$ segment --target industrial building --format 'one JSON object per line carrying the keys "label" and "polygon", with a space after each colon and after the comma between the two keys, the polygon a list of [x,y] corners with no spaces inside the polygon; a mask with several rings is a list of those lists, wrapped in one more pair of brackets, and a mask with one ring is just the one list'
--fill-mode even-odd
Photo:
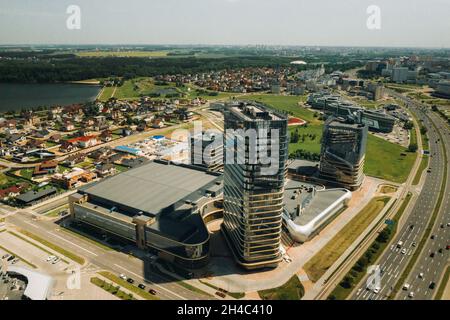
{"label": "industrial building", "polygon": [[136,244],[139,248],[147,250],[168,261],[176,263],[188,268],[198,268],[203,266],[208,262],[210,236],[203,219],[201,215],[203,206],[222,195],[222,179],[220,175],[186,165],[177,165],[164,161],[153,161],[89,186],[83,187],[75,194],[69,197],[70,212],[73,220],[84,223],[131,244]]}
{"label": "industrial building", "polygon": [[352,190],[358,189],[362,184],[364,177],[364,172],[363,174],[368,131],[367,125],[363,123],[350,123],[343,120],[344,119],[329,118],[325,123],[322,141],[320,165],[320,177],[335,185],[343,187]]}
{"label": "industrial building", "polygon": [[[224,219],[222,230],[237,262],[246,269],[252,269],[268,267],[275,267],[281,262],[280,245],[282,222],[282,216],[284,208],[283,200],[285,173],[285,168],[288,152],[287,124],[288,120],[285,114],[271,110],[265,106],[257,103],[238,102],[227,105],[224,112],[225,116],[225,149],[232,149],[235,159],[242,159],[241,164],[228,158],[228,150],[224,168]],[[264,174],[263,169],[268,165],[262,163],[261,158],[253,164],[250,160],[251,154],[251,144],[256,142],[246,138],[240,139],[243,143],[238,143],[237,139],[229,131],[240,129],[255,129],[278,130],[279,138],[275,144],[271,141],[266,147],[269,153],[277,154],[277,169],[271,174]],[[258,137],[257,153],[262,152],[264,147],[258,143],[265,137]]]}

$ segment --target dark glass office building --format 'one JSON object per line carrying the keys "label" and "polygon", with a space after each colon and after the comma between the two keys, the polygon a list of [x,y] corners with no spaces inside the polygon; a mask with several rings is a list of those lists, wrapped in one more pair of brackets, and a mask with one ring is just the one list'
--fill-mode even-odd
{"label": "dark glass office building", "polygon": [[325,124],[322,142],[320,169],[320,177],[335,185],[344,187],[350,190],[357,190],[361,185],[364,178],[364,165],[366,149],[368,130],[367,124],[361,124],[349,123],[341,119],[329,118]]}
{"label": "dark glass office building", "polygon": [[[282,259],[280,253],[280,245],[282,222],[285,169],[288,152],[287,115],[272,110],[261,104],[250,102],[238,102],[225,106],[224,165],[224,222],[222,226],[222,230],[237,262],[246,269],[254,269],[268,267],[276,267]],[[258,132],[256,141],[251,135],[251,131]],[[242,129],[241,135],[235,133]],[[271,159],[268,165],[267,157]]]}

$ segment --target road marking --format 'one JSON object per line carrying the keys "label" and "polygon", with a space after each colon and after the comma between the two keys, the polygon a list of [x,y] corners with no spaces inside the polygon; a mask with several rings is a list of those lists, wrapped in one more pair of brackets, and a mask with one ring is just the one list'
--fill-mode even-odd
{"label": "road marking", "polygon": [[35,228],[40,229],[40,227],[30,222],[24,220],[23,222]]}
{"label": "road marking", "polygon": [[[188,300],[187,298],[183,297],[172,291],[155,283],[151,282],[152,284],[153,285],[174,295],[179,298],[183,300]],[[119,265],[115,264],[113,264],[117,267],[139,278],[144,279],[142,276],[135,273]]]}
{"label": "road marking", "polygon": [[67,242],[76,247],[85,251],[94,256],[98,256],[97,254],[82,247],[74,243],[73,242],[66,239],[53,233],[54,232],[47,231],[47,233],[51,234],[51,235],[60,239]]}

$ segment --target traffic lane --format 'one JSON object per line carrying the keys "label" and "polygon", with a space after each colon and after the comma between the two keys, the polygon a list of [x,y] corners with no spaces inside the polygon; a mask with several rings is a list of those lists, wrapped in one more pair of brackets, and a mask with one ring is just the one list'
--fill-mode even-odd
{"label": "traffic lane", "polygon": [[[409,293],[403,292],[399,294],[399,299],[431,299],[436,289],[430,289],[430,284],[434,282],[437,287],[442,275],[446,268],[449,255],[448,250],[446,250],[447,245],[449,245],[450,233],[450,229],[447,225],[450,221],[450,202],[448,193],[446,193],[443,201],[443,205],[441,209],[441,214],[437,223],[434,227],[432,232],[435,236],[435,239],[429,241],[424,251],[420,256],[417,267],[408,278],[406,283],[411,284],[411,288]],[[447,150],[448,160],[450,157],[450,150],[447,145]],[[446,135],[444,143],[449,141],[448,136]],[[448,172],[447,181],[450,181],[450,172]],[[413,297],[410,296],[410,292],[413,292]],[[440,123],[441,119],[435,119]],[[433,252],[434,257],[430,257]],[[445,127],[440,127],[444,130]]]}
{"label": "traffic lane", "polygon": [[[357,292],[353,297],[355,299],[364,299],[381,298],[386,295],[386,291],[390,291],[393,287],[392,283],[395,283],[397,278],[409,259],[405,259],[405,257],[400,257],[391,253],[385,253],[381,261],[383,261],[381,268],[386,271],[382,274],[382,285],[383,283],[383,278],[386,274],[389,277],[378,294],[372,292],[366,291],[361,295],[361,291],[364,290],[365,284],[362,285],[359,289],[360,293]],[[428,176],[424,185],[425,192],[421,193],[415,205],[414,210],[415,214],[410,215],[407,221],[422,224],[430,218],[417,219],[415,216],[419,210],[423,212],[427,209],[432,212],[429,198],[430,194],[426,192],[431,189],[435,195],[438,191],[438,186],[432,181],[436,181],[436,179],[432,179]],[[431,163],[435,165],[439,165],[441,160],[440,152],[435,151],[436,145],[432,144],[430,147],[431,152],[436,152],[437,156],[431,158]],[[433,175],[437,177],[442,175],[442,170],[432,170]],[[404,239],[406,235],[407,223],[401,234],[400,239]],[[418,235],[422,228],[418,228],[412,239],[420,239]],[[430,133],[429,138],[435,138],[435,133]],[[434,190],[429,186],[434,183]],[[390,268],[395,265],[395,269],[390,271]],[[403,240],[396,239],[396,243]],[[425,226],[423,226],[423,230],[425,230]],[[389,266],[389,270],[385,268]],[[423,199],[425,194],[426,199]],[[420,200],[426,200],[424,201],[418,201]]]}
{"label": "traffic lane", "polygon": [[[45,221],[34,221],[24,214],[17,216],[8,217],[8,222],[13,224],[23,229],[27,230],[43,238],[60,245],[63,243],[67,249],[76,254],[83,257],[89,262],[106,270],[111,270],[119,274],[124,272],[124,270],[130,270],[134,274],[141,275],[139,279],[144,279],[143,275],[144,273],[142,261],[136,258],[130,259],[127,255],[114,251],[108,252],[95,245],[81,240],[77,237],[65,232],[58,232],[59,226],[51,222]],[[157,285],[161,287],[171,286],[170,292],[164,289],[158,290],[168,299],[180,299],[186,295],[190,299],[198,299],[198,295],[187,289],[177,284],[173,284],[171,280],[162,278],[155,274],[154,280],[160,283]],[[78,245],[79,242],[82,246]]]}

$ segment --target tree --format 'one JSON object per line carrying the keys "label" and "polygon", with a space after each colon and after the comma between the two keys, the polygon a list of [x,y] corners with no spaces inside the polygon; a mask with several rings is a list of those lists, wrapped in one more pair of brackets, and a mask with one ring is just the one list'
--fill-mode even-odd
{"label": "tree", "polygon": [[417,151],[418,149],[418,148],[417,144],[413,143],[409,145],[408,150],[408,151],[413,153]]}

